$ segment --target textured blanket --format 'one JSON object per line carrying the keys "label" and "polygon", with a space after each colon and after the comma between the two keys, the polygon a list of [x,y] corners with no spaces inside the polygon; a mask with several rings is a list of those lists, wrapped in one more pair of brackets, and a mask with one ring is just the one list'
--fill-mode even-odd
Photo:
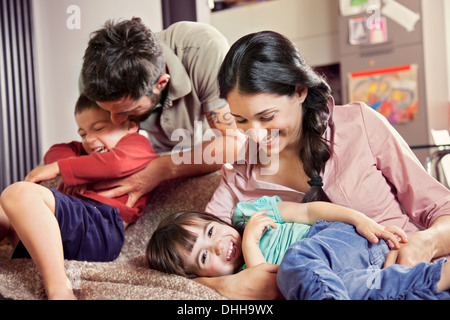
{"label": "textured blanket", "polygon": [[[172,180],[162,184],[153,191],[150,198],[145,212],[137,223],[129,226],[125,233],[125,242],[121,253],[115,261],[106,263],[65,260],[66,271],[73,285],[75,294],[79,300],[113,299],[118,300],[138,299],[191,300],[203,300],[226,299],[215,291],[194,281],[178,276],[165,274],[149,268],[145,259],[145,250],[149,239],[159,222],[170,213],[183,210],[190,210],[203,211],[219,182],[220,176],[219,172],[198,177]],[[7,299],[24,300],[37,300],[46,299],[42,278],[31,260],[27,259],[10,260],[11,250],[10,246],[0,246],[0,295]]]}

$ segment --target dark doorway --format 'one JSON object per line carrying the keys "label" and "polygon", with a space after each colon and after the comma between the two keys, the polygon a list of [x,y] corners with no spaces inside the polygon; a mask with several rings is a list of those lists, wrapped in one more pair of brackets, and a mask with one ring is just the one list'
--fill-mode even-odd
{"label": "dark doorway", "polygon": [[163,28],[166,29],[172,24],[179,21],[197,21],[196,6],[196,0],[161,0],[162,5],[163,21]]}

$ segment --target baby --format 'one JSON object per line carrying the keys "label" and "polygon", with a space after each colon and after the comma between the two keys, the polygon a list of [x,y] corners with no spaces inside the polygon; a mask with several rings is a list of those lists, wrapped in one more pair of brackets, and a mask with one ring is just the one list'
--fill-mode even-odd
{"label": "baby", "polygon": [[[233,212],[233,225],[229,225],[213,215],[207,213],[181,212],[167,217],[159,226],[150,240],[147,250],[147,256],[151,267],[158,270],[188,277],[211,277],[227,275],[237,272],[243,268],[255,266],[262,263],[281,264],[281,269],[286,261],[292,261],[284,255],[293,244],[301,246],[304,241],[306,248],[311,248],[310,252],[301,252],[301,257],[296,256],[297,261],[305,261],[303,269],[307,269],[312,256],[319,257],[313,246],[306,246],[308,241],[321,239],[325,243],[320,249],[323,257],[334,255],[339,252],[340,270],[333,270],[338,263],[331,264],[325,257],[321,262],[327,266],[326,274],[331,273],[337,277],[346,278],[342,270],[362,269],[367,277],[358,279],[365,283],[357,286],[354,282],[344,287],[345,295],[321,297],[329,299],[357,299],[368,298],[366,293],[348,291],[356,287],[367,287],[366,283],[371,275],[368,271],[371,267],[381,269],[386,254],[392,249],[398,249],[401,242],[407,242],[407,235],[398,226],[383,227],[361,213],[351,209],[325,202],[298,203],[282,202],[280,197],[261,197],[252,203],[239,202]],[[448,263],[440,261],[433,264],[421,264],[407,270],[415,282],[425,282],[429,280],[418,277],[417,273],[433,267],[443,276],[428,286],[436,286],[441,291],[450,289],[450,276]],[[394,268],[386,268],[381,271],[392,277],[406,277],[405,273]],[[382,252],[380,261],[375,262],[370,257],[375,252]],[[311,299],[306,289],[297,299]],[[446,294],[450,297],[447,292],[436,291],[435,296]],[[305,282],[305,288],[308,282],[303,278],[297,281]],[[289,255],[299,255],[294,250]],[[330,239],[330,243],[326,245],[326,239]],[[399,289],[398,296],[404,293]],[[288,298],[289,293],[282,292]],[[326,233],[325,239],[320,238]],[[334,282],[330,286],[337,286]]]}

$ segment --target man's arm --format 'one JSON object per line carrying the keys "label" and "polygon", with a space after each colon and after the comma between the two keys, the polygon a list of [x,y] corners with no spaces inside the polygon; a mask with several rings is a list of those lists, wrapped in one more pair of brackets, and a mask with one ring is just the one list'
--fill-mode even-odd
{"label": "man's arm", "polygon": [[232,116],[228,103],[222,107],[212,111],[208,112],[205,114],[208,122],[211,128],[217,129],[221,131],[223,135],[226,135],[226,129],[237,129],[233,115]]}
{"label": "man's arm", "polygon": [[172,179],[184,177],[198,176],[219,170],[223,164],[217,163],[207,164],[203,162],[196,164],[194,158],[197,151],[203,153],[206,147],[215,148],[215,144],[219,146],[218,153],[222,147],[222,142],[217,139],[204,144],[183,154],[183,159],[187,159],[187,157],[191,157],[191,162],[176,164],[172,161],[171,155],[161,156],[155,159],[144,169],[123,179],[117,179],[96,183],[94,188],[99,190],[108,189],[107,191],[99,192],[101,196],[112,198],[128,194],[128,199],[127,206],[133,207],[136,201],[143,195],[150,192],[160,184],[165,181]]}
{"label": "man's arm", "polygon": [[[209,142],[205,142],[201,145],[177,155],[177,157],[187,160],[180,163],[174,163],[171,155],[162,156],[154,160],[143,170],[124,179],[103,182],[96,185],[96,189],[110,189],[99,194],[106,197],[117,197],[125,194],[129,195],[127,205],[132,207],[137,200],[143,195],[151,191],[161,183],[168,180],[185,177],[198,176],[219,170],[224,163],[235,161],[239,152],[244,145],[243,135],[237,135],[236,125],[230,113],[228,105],[206,114],[211,128],[218,130],[221,134],[217,136]],[[196,155],[202,154],[202,161],[197,163]]]}

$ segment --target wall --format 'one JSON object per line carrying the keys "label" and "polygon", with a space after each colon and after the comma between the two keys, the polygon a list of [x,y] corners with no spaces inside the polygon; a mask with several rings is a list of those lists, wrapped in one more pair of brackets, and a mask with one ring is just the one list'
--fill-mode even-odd
{"label": "wall", "polygon": [[196,0],[196,7],[197,21],[204,23],[211,24],[211,10],[209,4],[209,0]]}
{"label": "wall", "polygon": [[[76,126],[73,117],[73,106],[78,95],[78,77],[84,51],[91,32],[99,28],[108,18],[129,18],[139,15],[154,32],[162,29],[162,16],[160,0],[33,0],[36,35],[35,40],[37,49],[38,79],[42,137],[42,151],[46,150],[54,143],[77,139]],[[271,29],[287,35],[297,45],[311,65],[324,65],[340,62],[339,43],[338,0],[277,0],[209,14],[207,4],[209,0],[196,0],[199,20],[213,25],[225,34],[231,44],[244,34],[265,29]],[[450,20],[446,19],[447,33],[441,31],[446,29],[436,23],[433,28],[426,25],[424,29],[426,40],[425,45],[431,57],[440,41],[447,44],[447,66],[441,65],[437,70],[431,69],[426,73],[429,80],[436,75],[440,76],[448,69],[447,76],[450,76]],[[422,20],[431,21],[445,21],[444,16],[450,16],[450,0],[422,1],[426,15]],[[427,112],[431,127],[435,120],[440,121],[449,128],[448,109],[431,107]],[[72,16],[65,11],[74,3],[80,8],[81,28],[72,30],[67,28],[66,22]],[[434,32],[441,40],[428,39],[428,35]],[[448,90],[447,107],[450,100],[450,81],[447,77]],[[431,7],[431,3],[438,3],[438,7]],[[441,39],[446,33],[447,41]]]}
{"label": "wall", "polygon": [[[421,19],[417,23],[413,31],[409,32],[403,27],[388,17],[387,22],[388,42],[379,44],[369,44],[351,45],[349,39],[349,19],[361,16],[369,17],[372,13],[361,14],[353,16],[339,16],[340,36],[340,46],[341,80],[343,89],[343,97],[344,103],[350,102],[348,83],[349,83],[349,74],[354,72],[387,68],[405,65],[413,64],[418,66],[418,111],[413,121],[402,123],[394,123],[393,126],[402,136],[410,146],[427,145],[429,136],[428,119],[427,93],[425,83],[424,49],[423,44],[423,27],[422,0],[395,0],[407,7],[414,12],[421,14]],[[429,149],[421,149],[414,152],[423,164],[429,153]]]}
{"label": "wall", "polygon": [[[73,115],[74,105],[78,96],[78,78],[82,63],[82,58],[89,39],[90,33],[98,29],[109,19],[128,19],[134,16],[140,17],[154,31],[160,31],[162,27],[162,17],[160,0],[53,0],[34,0],[32,4],[35,30],[36,57],[38,68],[38,86],[40,122],[42,142],[42,151],[44,152],[54,143],[78,140],[77,129]],[[69,7],[74,4],[78,7]]]}
{"label": "wall", "polygon": [[274,0],[211,13],[211,24],[223,33],[231,44],[244,35],[253,32],[265,30],[272,30],[283,34],[293,41],[311,65],[325,65],[339,62],[339,54],[337,49],[339,45],[338,38],[338,0]]}
{"label": "wall", "polygon": [[[450,25],[446,11],[450,6],[447,0],[434,0],[432,1],[422,1],[424,58],[425,66],[425,80],[427,96],[428,122],[429,130],[433,129],[440,130],[449,128],[449,118],[450,86],[449,75],[450,77],[450,29],[446,26]],[[430,132],[429,142],[433,142]]]}
{"label": "wall", "polygon": [[[348,20],[340,17],[337,0],[274,0],[212,13],[210,23],[220,30],[228,39],[231,44],[245,34],[266,29],[275,30],[288,36],[305,56],[310,64],[317,66],[335,63],[341,63],[342,85],[346,89],[346,74],[351,71],[364,70],[394,65],[400,65],[413,62],[421,65],[419,79],[421,86],[419,114],[416,121],[406,125],[396,125],[396,129],[402,134],[410,145],[419,145],[431,143],[430,136],[430,129],[444,129],[450,127],[449,103],[450,96],[450,20],[443,19],[450,16],[450,1],[446,0],[396,0],[422,15],[415,32],[408,33],[391,20],[387,28],[392,40],[385,49],[381,44],[381,51],[386,53],[378,56],[364,53],[348,43],[348,34],[344,30],[348,30]],[[421,150],[416,153],[423,162],[429,150]],[[344,102],[348,98],[344,89]]]}
{"label": "wall", "polygon": [[[410,146],[418,146],[432,144],[431,129],[447,129],[449,125],[449,95],[448,76],[446,72],[448,67],[444,3],[449,0],[435,0],[431,1],[417,0],[395,0],[414,12],[419,13],[420,18],[413,31],[409,32],[390,18],[387,17],[388,43],[372,45],[365,44],[354,46],[349,43],[348,21],[350,17],[339,17],[340,28],[341,76],[343,88],[348,89],[348,73],[357,71],[377,69],[410,64],[418,64],[418,104],[418,112],[414,120],[410,122],[394,124],[395,129],[400,133]],[[420,161],[424,164],[432,149],[423,148],[414,150]],[[349,100],[348,91],[343,93],[344,101]]]}
{"label": "wall", "polygon": [[[448,127],[449,133],[450,131],[450,19],[446,19],[445,21],[446,27],[446,41],[445,41],[447,45],[447,71],[448,91],[448,106],[449,110]],[[444,16],[446,17],[450,17],[450,1],[445,1],[444,4],[445,8],[444,9]]]}

